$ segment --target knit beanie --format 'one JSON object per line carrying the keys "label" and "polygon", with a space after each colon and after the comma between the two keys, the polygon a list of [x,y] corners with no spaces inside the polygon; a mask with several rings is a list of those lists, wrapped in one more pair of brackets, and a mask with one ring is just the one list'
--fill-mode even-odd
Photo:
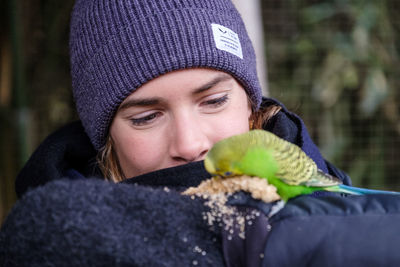
{"label": "knit beanie", "polygon": [[255,53],[240,15],[230,0],[77,0],[72,11],[70,31],[70,58],[73,93],[78,113],[86,132],[95,148],[99,150],[105,144],[111,122],[119,106],[125,98],[145,83],[163,74],[180,69],[203,67],[228,72],[240,82],[257,109],[261,102],[262,94],[257,75]]}

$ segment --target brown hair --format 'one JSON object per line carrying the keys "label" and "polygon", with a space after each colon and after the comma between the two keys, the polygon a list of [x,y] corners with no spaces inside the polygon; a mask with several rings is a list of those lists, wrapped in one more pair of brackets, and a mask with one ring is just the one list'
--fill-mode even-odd
{"label": "brown hair", "polygon": [[114,182],[118,182],[122,181],[126,178],[123,172],[121,167],[116,153],[114,149],[113,141],[110,134],[108,136],[105,145],[99,151],[97,155],[97,162],[102,173],[106,180]]}
{"label": "brown hair", "polygon": [[266,123],[280,111],[282,107],[277,105],[272,105],[265,107],[261,107],[259,110],[252,113],[249,119],[249,125],[250,130],[257,129],[262,129],[264,124]]}
{"label": "brown hair", "polygon": [[[109,134],[105,146],[99,150],[97,157],[97,161],[100,168],[106,180],[109,180],[114,182],[118,182],[122,181],[126,178],[123,172],[119,163],[117,155],[114,149],[113,140]],[[251,130],[256,129],[262,129],[264,124],[274,116],[281,110],[281,107],[277,105],[270,105],[272,106],[262,107],[258,111],[253,111],[249,119],[249,125]]]}

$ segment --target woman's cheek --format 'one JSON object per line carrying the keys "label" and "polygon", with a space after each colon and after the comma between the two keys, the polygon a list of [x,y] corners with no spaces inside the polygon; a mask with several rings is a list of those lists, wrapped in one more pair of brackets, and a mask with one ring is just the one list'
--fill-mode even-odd
{"label": "woman's cheek", "polygon": [[149,134],[145,139],[141,138],[130,144],[131,150],[129,154],[129,158],[126,163],[130,176],[135,176],[167,167],[168,154],[166,150],[166,142],[165,138],[161,138],[155,134],[151,135]]}

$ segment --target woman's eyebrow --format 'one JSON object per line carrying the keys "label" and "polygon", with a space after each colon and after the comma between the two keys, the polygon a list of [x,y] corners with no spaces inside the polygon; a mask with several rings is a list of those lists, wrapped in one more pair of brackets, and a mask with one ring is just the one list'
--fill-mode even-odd
{"label": "woman's eyebrow", "polygon": [[[118,110],[124,110],[133,107],[142,106],[140,107],[156,105],[162,102],[161,98],[155,97],[154,98],[132,99],[126,99],[120,106]],[[216,85],[222,82],[233,79],[233,77],[228,74],[222,73],[215,77],[210,81],[193,90],[192,94],[194,95],[199,94],[210,89]]]}
{"label": "woman's eyebrow", "polygon": [[220,74],[210,81],[199,87],[194,90],[193,93],[194,95],[199,94],[210,89],[219,83],[229,80],[233,79],[233,77],[228,74],[224,73],[222,73]]}
{"label": "woman's eyebrow", "polygon": [[159,104],[161,101],[159,98],[156,97],[154,98],[133,99],[128,99],[121,104],[118,110],[122,110],[127,109],[132,107],[141,106],[141,107],[146,106],[150,106]]}

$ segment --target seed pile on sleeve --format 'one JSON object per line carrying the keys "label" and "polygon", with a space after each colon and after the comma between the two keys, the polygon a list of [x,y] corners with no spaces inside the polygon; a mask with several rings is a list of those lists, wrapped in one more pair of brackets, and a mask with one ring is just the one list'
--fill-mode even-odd
{"label": "seed pile on sleeve", "polygon": [[239,191],[244,191],[250,193],[253,198],[261,200],[268,203],[275,201],[280,199],[280,198],[276,191],[276,187],[272,185],[268,184],[267,180],[258,177],[242,176],[235,177],[223,178],[218,177],[214,177],[206,180],[196,187],[191,187],[182,193],[188,195],[202,196],[206,196],[218,194],[225,194],[229,195]]}
{"label": "seed pile on sleeve", "polygon": [[203,213],[203,217],[204,219],[210,227],[220,227],[228,233],[228,240],[232,239],[234,235],[238,235],[240,238],[245,239],[245,229],[248,225],[250,228],[253,222],[261,213],[257,210],[251,210],[250,213],[243,213],[237,210],[235,206],[226,205],[229,196],[238,191],[244,191],[250,193],[253,198],[261,200],[268,203],[279,200],[280,198],[276,191],[276,187],[272,185],[268,184],[267,180],[262,178],[246,176],[239,176],[235,177],[223,178],[216,177],[206,180],[196,187],[191,187],[182,193],[185,195],[189,195],[193,198],[202,198],[209,210]]}

